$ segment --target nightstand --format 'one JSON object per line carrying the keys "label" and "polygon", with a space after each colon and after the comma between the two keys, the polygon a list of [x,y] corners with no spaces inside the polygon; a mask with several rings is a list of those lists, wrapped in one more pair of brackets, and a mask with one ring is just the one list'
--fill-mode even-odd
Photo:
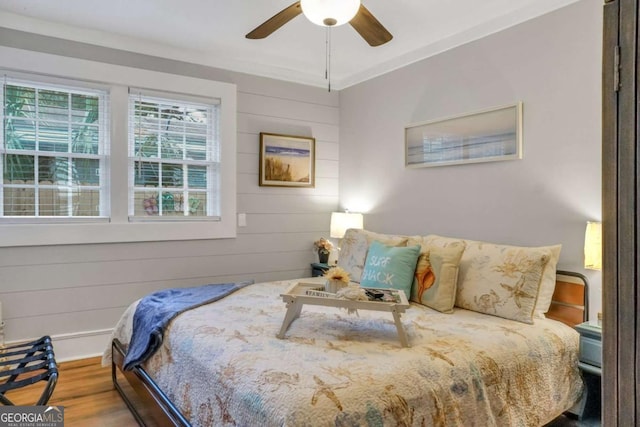
{"label": "nightstand", "polygon": [[323,276],[324,274],[330,267],[328,264],[324,263],[311,263],[312,275],[312,277],[316,277]]}
{"label": "nightstand", "polygon": [[586,394],[581,401],[578,415],[580,420],[587,418],[600,418],[601,410],[601,386],[602,364],[602,328],[598,323],[591,321],[577,325],[576,330],[580,333],[579,352],[579,365],[586,387]]}

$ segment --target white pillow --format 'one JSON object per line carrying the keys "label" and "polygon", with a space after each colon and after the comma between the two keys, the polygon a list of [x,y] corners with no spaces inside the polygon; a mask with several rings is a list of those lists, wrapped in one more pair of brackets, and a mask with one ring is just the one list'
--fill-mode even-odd
{"label": "white pillow", "polygon": [[550,253],[548,249],[542,250],[535,248],[516,247],[482,242],[467,243],[463,257],[466,264],[461,265],[455,304],[462,308],[493,315],[529,324],[533,323],[533,317],[544,269],[549,261]]}
{"label": "white pillow", "polygon": [[556,284],[556,270],[562,246],[563,245],[559,244],[557,245],[535,248],[538,249],[545,249],[550,251],[549,261],[545,267],[535,308],[534,317],[543,318],[549,310]]}
{"label": "white pillow", "polygon": [[[536,247],[522,247],[503,245],[497,245],[505,247],[547,251],[549,254],[549,259],[544,269],[534,310],[534,317],[539,318],[545,318],[544,313],[548,312],[550,306],[556,283],[556,270],[562,246],[560,243],[556,245]],[[436,235],[430,235],[425,237],[425,241],[429,244],[441,247],[446,247],[452,244],[460,241],[460,239]],[[465,249],[460,263],[459,282],[469,264],[469,255]],[[465,240],[466,246],[483,243],[482,241]]]}

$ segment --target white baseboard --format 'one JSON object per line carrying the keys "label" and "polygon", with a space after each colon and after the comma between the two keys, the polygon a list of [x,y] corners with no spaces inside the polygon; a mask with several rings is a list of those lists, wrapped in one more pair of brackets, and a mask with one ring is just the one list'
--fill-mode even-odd
{"label": "white baseboard", "polygon": [[[51,335],[54,347],[54,351],[57,362],[61,362],[82,359],[91,357],[102,356],[105,349],[110,348],[110,340],[113,329],[103,329],[105,330],[87,331],[67,334]],[[33,340],[19,340],[21,341],[6,342],[6,346],[27,342]]]}

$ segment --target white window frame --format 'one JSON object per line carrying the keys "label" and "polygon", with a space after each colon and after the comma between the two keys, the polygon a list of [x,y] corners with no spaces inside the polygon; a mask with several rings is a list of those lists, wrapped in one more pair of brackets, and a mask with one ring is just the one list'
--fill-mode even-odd
{"label": "white window frame", "polygon": [[[4,74],[1,81],[2,85],[11,85],[36,88],[40,90],[51,90],[72,93],[86,94],[91,93],[99,97],[100,107],[100,117],[98,125],[100,136],[97,155],[87,155],[64,152],[33,150],[12,150],[7,147],[4,135],[0,136],[0,151],[4,154],[21,154],[34,156],[59,157],[66,157],[71,164],[71,159],[90,158],[99,160],[100,164],[99,184],[95,186],[82,185],[82,188],[91,188],[99,190],[100,196],[100,210],[96,215],[88,216],[43,216],[39,215],[29,216],[5,216],[3,211],[4,203],[0,203],[0,223],[30,223],[85,222],[108,221],[109,207],[109,183],[107,162],[110,144],[109,127],[109,99],[107,86],[75,80],[63,79],[11,71],[0,70],[0,74]],[[37,175],[34,184],[25,187],[32,187],[36,191],[35,209],[37,215],[39,203],[37,195],[40,189],[58,187],[58,185],[46,186],[38,184]],[[0,198],[4,198],[3,189],[8,188],[25,186],[6,184],[0,187]],[[3,164],[0,164],[0,178],[4,174]],[[0,94],[4,92],[4,86],[0,91]],[[39,118],[35,118],[36,123],[41,120]],[[34,172],[38,175],[38,167]],[[5,117],[3,112],[0,117]]]}
{"label": "white window frame", "polygon": [[[47,75],[72,80],[82,80],[107,85],[110,93],[111,145],[107,165],[110,179],[109,198],[111,214],[108,222],[69,224],[48,223],[28,224],[0,224],[0,246],[15,246],[177,240],[227,238],[236,237],[236,85],[184,76],[158,72],[0,46],[0,68],[36,74],[41,74],[41,70],[47,70]],[[128,87],[146,88],[152,90],[219,99],[220,103],[219,133],[221,142],[220,153],[221,160],[219,193],[220,201],[220,220],[214,221],[130,222],[128,214],[128,146],[127,141]]]}
{"label": "white window frame", "polygon": [[[220,205],[218,197],[219,191],[219,173],[220,157],[218,127],[219,129],[219,99],[212,99],[198,98],[175,94],[152,91],[136,88],[129,88],[129,133],[128,137],[129,149],[129,221],[216,221],[220,219],[219,215]],[[145,216],[135,215],[135,191],[142,189],[135,186],[135,162],[140,161],[147,161],[151,163],[171,163],[173,159],[159,158],[148,159],[135,156],[135,145],[133,141],[138,125],[135,121],[135,102],[139,100],[151,102],[180,104],[184,106],[198,107],[207,110],[208,122],[206,135],[207,141],[206,160],[196,160],[180,159],[179,164],[197,166],[207,168],[207,188],[195,191],[207,193],[206,211],[208,216],[190,216],[187,208],[182,216],[169,216],[155,215]],[[158,182],[158,188],[162,192],[168,191],[172,192],[181,191],[187,194],[188,184],[188,176],[184,176],[183,180],[185,189],[179,189],[163,188],[162,183]]]}

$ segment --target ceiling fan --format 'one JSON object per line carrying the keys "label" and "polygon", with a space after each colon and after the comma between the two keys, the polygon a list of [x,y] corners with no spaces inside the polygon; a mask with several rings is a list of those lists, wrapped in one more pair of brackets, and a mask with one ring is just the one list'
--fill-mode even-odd
{"label": "ceiling fan", "polygon": [[379,46],[390,41],[393,37],[386,29],[359,0],[302,0],[296,2],[279,12],[247,34],[246,39],[261,39],[267,37],[288,22],[302,13],[311,21],[319,26],[332,27],[341,25],[348,22],[370,46]]}

